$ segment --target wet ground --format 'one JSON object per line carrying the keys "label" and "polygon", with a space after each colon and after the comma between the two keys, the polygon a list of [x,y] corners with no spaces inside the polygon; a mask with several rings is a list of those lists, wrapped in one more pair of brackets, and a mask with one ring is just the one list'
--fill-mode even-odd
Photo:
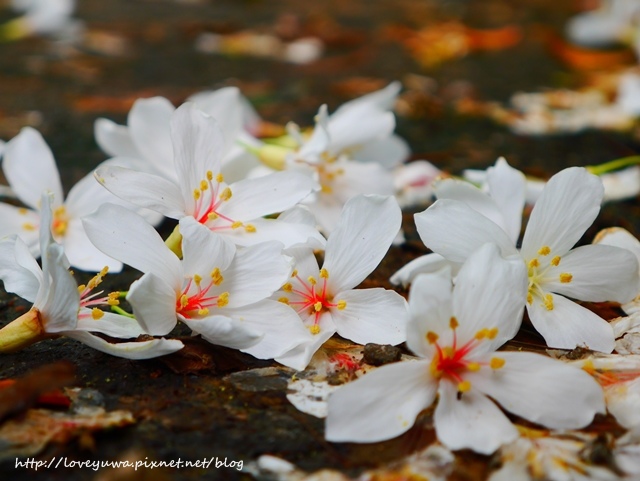
{"label": "wet ground", "polygon": [[[55,47],[50,41],[37,38],[0,45],[0,138],[8,140],[26,124],[37,126],[53,150],[67,189],[105,158],[93,141],[93,121],[101,116],[123,123],[134,99],[161,94],[177,104],[196,91],[237,84],[266,120],[282,124],[290,119],[308,126],[319,105],[328,102],[330,111],[344,101],[400,79],[408,86],[427,77],[437,82],[437,95],[407,98],[410,109],[398,117],[397,132],[411,144],[414,159],[424,158],[455,174],[468,167],[486,168],[500,155],[528,173],[546,177],[567,166],[595,164],[636,153],[640,145],[634,132],[591,131],[576,134],[535,137],[518,135],[486,118],[459,114],[452,106],[462,91],[476,99],[506,101],[514,91],[577,85],[582,77],[551,56],[540,32],[559,31],[572,11],[572,2],[497,0],[493,1],[315,0],[313,14],[306,2],[253,0],[180,1],[81,0],[76,17],[85,20],[90,40],[78,49]],[[110,357],[70,340],[56,338],[0,358],[0,378],[15,378],[54,361],[67,360],[76,365],[77,386],[99,390],[108,409],[129,409],[138,421],[133,425],[50,446],[38,459],[65,456],[70,459],[196,459],[214,457],[247,463],[265,452],[287,459],[308,472],[331,467],[352,475],[410,453],[434,440],[428,419],[397,440],[371,445],[332,444],[323,440],[323,421],[298,411],[285,398],[288,373],[277,365],[191,339],[185,352],[165,360],[136,362]],[[475,52],[428,69],[420,65],[389,32],[399,26],[415,29],[448,19],[458,19],[477,29],[519,24],[525,37],[516,46],[495,51]],[[193,43],[202,32],[226,33],[246,29],[269,31],[286,23],[284,14],[296,15],[300,26],[291,36],[315,34],[326,43],[326,54],[317,62],[301,65],[243,55],[219,55],[197,52]],[[408,245],[393,249],[368,282],[390,288],[387,279],[401,265],[427,251],[416,236],[409,211],[405,216]],[[0,479],[69,480],[95,479],[99,475],[88,469],[16,470],[12,458],[0,464]],[[605,206],[597,223],[585,236],[589,241],[600,228],[618,225],[640,234],[638,207],[635,200]],[[250,479],[233,468],[150,471],[125,479]],[[464,451],[453,479],[483,479],[489,460]],[[18,316],[29,306],[0,290],[0,325]],[[107,281],[115,289],[125,289],[138,274],[130,270]],[[520,346],[540,348],[541,344],[533,333],[520,336]],[[275,367],[260,377],[249,369]],[[12,18],[9,10],[1,10],[0,20]],[[161,231],[167,235],[173,226],[166,224]],[[187,337],[185,330],[174,334]]]}

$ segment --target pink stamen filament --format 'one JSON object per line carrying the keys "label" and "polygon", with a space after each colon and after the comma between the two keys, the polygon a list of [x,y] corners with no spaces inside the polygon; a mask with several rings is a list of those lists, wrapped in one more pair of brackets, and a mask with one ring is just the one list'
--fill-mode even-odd
{"label": "pink stamen filament", "polygon": [[[217,211],[218,207],[225,201],[221,198],[219,198],[220,187],[220,183],[216,182],[214,187],[213,181],[207,179],[208,189],[204,191],[200,190],[200,197],[196,200],[195,209],[193,217],[200,223],[206,225],[209,220],[209,214],[215,214],[220,219],[229,222],[229,225],[221,226],[208,226],[212,231],[216,230],[229,229],[237,222],[232,219]],[[208,200],[205,204],[205,192]]]}
{"label": "pink stamen filament", "polygon": [[[338,307],[338,303],[334,303],[327,299],[327,278],[322,278],[322,289],[320,293],[316,293],[316,285],[312,284],[308,284],[297,275],[295,277],[300,283],[304,287],[304,291],[297,289],[292,289],[291,292],[299,295],[304,300],[296,301],[290,301],[289,304],[295,306],[301,306],[297,309],[297,313],[300,314],[310,308],[314,308],[314,325],[318,325],[319,319],[321,314],[325,309]],[[320,310],[315,310],[315,304],[320,303],[322,307]]]}
{"label": "pink stamen filament", "polygon": [[[188,293],[193,283],[193,279],[189,279],[188,283],[176,301],[176,312],[187,318],[192,318],[194,310],[197,314],[198,311],[212,307],[217,307],[220,296],[207,296],[208,291],[216,284],[212,281],[205,287],[197,285],[198,292],[190,296]],[[187,296],[187,302],[183,307],[182,302],[182,296]]]}

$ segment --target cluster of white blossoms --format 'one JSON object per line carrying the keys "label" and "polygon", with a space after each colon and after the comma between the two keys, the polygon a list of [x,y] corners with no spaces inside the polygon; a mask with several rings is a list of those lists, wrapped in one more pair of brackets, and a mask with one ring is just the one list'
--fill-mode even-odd
{"label": "cluster of white blossoms", "polygon": [[[553,176],[539,192],[521,241],[522,216],[527,197],[527,179],[501,159],[482,176],[482,186],[454,178],[434,179],[440,171],[423,161],[403,165],[409,154],[407,144],[394,133],[395,121],[391,109],[400,86],[396,84],[345,104],[329,116],[326,105],[319,109],[315,127],[307,131],[289,123],[283,136],[259,139],[260,118],[235,87],[196,95],[177,108],[161,97],[137,100],[124,126],[102,118],[95,123],[96,141],[112,157],[71,189],[65,199],[52,153],[38,132],[28,127],[4,146],[2,167],[9,185],[2,191],[8,202],[0,203],[0,277],[6,289],[34,304],[31,310],[0,330],[0,352],[10,352],[49,337],[67,336],[104,352],[133,359],[156,357],[182,349],[181,341],[169,338],[179,322],[212,344],[228,347],[302,371],[334,333],[357,344],[405,344],[414,356],[373,370],[337,390],[329,397],[326,436],[331,441],[375,442],[395,437],[410,429],[421,412],[433,406],[433,420],[438,440],[450,450],[469,448],[487,455],[521,438],[521,432],[504,411],[551,430],[581,429],[608,409],[631,427],[637,425],[631,409],[611,390],[603,390],[603,377],[592,361],[571,364],[545,355],[499,349],[519,332],[524,314],[550,347],[564,349],[585,348],[607,354],[621,349],[616,342],[623,329],[620,323],[609,323],[575,301],[611,301],[623,304],[630,315],[638,311],[640,246],[630,234],[607,230],[594,244],[573,248],[597,217],[605,193],[601,180],[583,168],[568,168]],[[402,216],[399,200],[427,203],[433,193],[438,200],[414,218],[418,233],[431,253],[412,261],[391,277],[392,284],[412,285],[407,300],[397,292],[379,287],[356,289],[377,268],[401,230]],[[143,273],[126,291],[106,293],[97,289],[108,272],[119,272],[125,263]],[[155,227],[166,216],[177,224],[173,233],[163,240]],[[69,267],[98,273],[85,285],[78,286]],[[626,322],[628,333],[640,323]],[[126,299],[132,314],[119,306]]]}

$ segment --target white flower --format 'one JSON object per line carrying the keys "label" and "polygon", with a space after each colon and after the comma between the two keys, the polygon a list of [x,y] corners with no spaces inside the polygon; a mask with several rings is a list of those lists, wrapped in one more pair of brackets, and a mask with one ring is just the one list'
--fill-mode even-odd
{"label": "white flower", "polygon": [[329,413],[326,424],[326,438],[331,441],[373,442],[393,438],[408,430],[419,413],[439,398],[433,415],[437,438],[446,446],[454,450],[468,448],[488,455],[504,444],[518,438],[518,431],[493,401],[497,402],[507,411],[544,426],[560,429],[580,428],[589,424],[595,413],[604,411],[603,393],[597,383],[584,371],[540,355],[522,352],[495,352],[496,348],[516,333],[527,291],[526,269],[519,260],[504,260],[495,245],[487,244],[473,254],[460,270],[453,292],[449,278],[434,275],[420,275],[412,285],[409,303],[411,315],[407,336],[407,346],[424,360],[397,363],[384,366],[337,390],[329,399]]}
{"label": "white flower", "polygon": [[64,247],[65,253],[72,266],[83,270],[97,272],[107,265],[111,271],[119,272],[122,267],[121,263],[106,256],[94,247],[88,239],[82,226],[81,219],[92,212],[105,202],[122,202],[98,184],[91,174],[86,176],[71,188],[65,201],[58,171],[51,151],[41,135],[34,129],[27,127],[6,144],[2,165],[3,171],[17,199],[29,208],[23,208],[0,202],[0,215],[2,219],[0,226],[0,237],[15,234],[19,235],[35,257],[39,255],[38,233],[41,225],[40,200],[43,192],[52,192],[53,218],[51,228],[55,239]]}
{"label": "white flower", "polygon": [[294,224],[262,217],[289,209],[309,194],[315,188],[315,183],[303,175],[287,172],[282,172],[256,179],[241,180],[228,186],[221,172],[221,157],[224,150],[224,139],[216,121],[187,102],[172,114],[171,135],[174,151],[175,180],[170,180],[157,175],[125,168],[108,166],[97,170],[96,177],[105,187],[118,196],[137,205],[159,212],[170,218],[179,219],[190,216],[211,230],[239,245],[251,245],[270,240],[279,240],[287,246],[306,241],[310,237],[320,237],[316,230],[305,224]]}
{"label": "white flower", "polygon": [[60,37],[77,37],[82,27],[81,22],[72,18],[76,4],[75,0],[11,0],[13,9],[24,14],[0,27],[0,36],[10,40],[17,39],[31,35],[54,35]]}
{"label": "white flower", "polygon": [[[176,170],[174,166],[174,151],[171,134],[171,120],[176,109],[167,98],[159,97],[144,99],[137,99],[130,111],[126,126],[119,125],[110,120],[103,118],[97,119],[94,125],[94,133],[96,141],[103,151],[112,157],[122,157],[142,160],[140,170],[161,175],[171,180],[176,180]],[[252,107],[236,87],[227,87],[216,90],[198,93],[189,98],[202,111],[218,120],[226,143],[222,152],[221,169],[227,179],[235,181],[244,178],[247,171],[258,164],[257,159],[237,142],[251,143],[252,139],[248,133],[258,127],[259,118]]]}
{"label": "white flower", "polygon": [[528,314],[534,326],[543,336],[550,347],[571,348],[584,345],[594,350],[609,352],[613,349],[614,341],[611,326],[597,315],[567,298],[596,302],[603,301],[627,302],[639,291],[638,262],[628,250],[603,245],[589,245],[571,249],[598,215],[603,194],[602,182],[583,168],[567,168],[551,178],[533,209],[519,251],[515,248],[520,230],[522,207],[524,203],[524,177],[517,183],[516,176],[522,174],[509,167],[504,161],[499,161],[489,175],[490,196],[467,183],[446,179],[436,187],[438,201],[425,211],[415,215],[417,230],[425,245],[451,262],[461,263],[478,248],[488,242],[497,243],[504,256],[519,255],[528,268],[529,288],[526,302]]}
{"label": "white flower", "polygon": [[383,258],[400,227],[401,213],[394,197],[368,196],[360,195],[350,200],[345,206],[338,226],[329,237],[326,247],[323,268],[319,267],[311,249],[305,248],[290,249],[286,252],[296,259],[295,269],[290,279],[274,297],[297,311],[299,318],[298,323],[305,326],[306,339],[289,352],[276,358],[277,361],[300,370],[305,368],[318,348],[336,332],[346,338],[359,343],[399,344],[405,340],[404,328],[407,318],[406,302],[399,294],[382,288],[364,289],[354,289],[373,271]]}
{"label": "white flower", "polygon": [[[3,350],[14,350],[52,335],[62,335],[73,338],[103,352],[131,359],[151,358],[177,351],[183,347],[182,343],[174,340],[156,339],[148,341],[112,344],[90,333],[99,332],[118,338],[135,338],[145,332],[134,319],[100,310],[97,306],[117,305],[117,293],[100,297],[102,292],[92,293],[101,280],[107,269],[96,276],[85,286],[78,286],[68,270],[69,263],[61,245],[54,242],[50,231],[42,229],[40,233],[40,241],[42,253],[42,270],[38,265],[21,239],[14,236],[0,241],[0,276],[8,292],[13,292],[33,303],[32,309],[22,317],[0,330],[0,344]],[[45,193],[42,197],[42,221],[51,223],[51,197]]]}
{"label": "white flower", "polygon": [[640,13],[640,6],[636,0],[605,0],[599,9],[578,14],[570,19],[566,27],[566,33],[569,39],[576,43],[592,47],[600,47],[621,42],[631,37],[635,25],[637,26]]}
{"label": "white flower", "polygon": [[306,334],[294,312],[280,303],[268,299],[289,276],[291,269],[290,260],[282,255],[282,244],[272,241],[237,250],[233,244],[214,234],[191,218],[183,218],[180,222],[180,229],[183,234],[183,247],[184,257],[182,261],[166,246],[156,231],[136,214],[114,205],[107,204],[84,221],[88,234],[99,248],[144,273],[143,277],[132,284],[127,297],[140,324],[152,335],[164,335],[169,333],[179,320],[212,343],[242,350],[260,358],[273,358],[287,351],[301,342]]}

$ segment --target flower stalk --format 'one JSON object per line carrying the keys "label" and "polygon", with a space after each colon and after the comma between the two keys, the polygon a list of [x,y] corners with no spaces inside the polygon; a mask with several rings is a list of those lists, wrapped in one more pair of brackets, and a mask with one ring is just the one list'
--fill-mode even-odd
{"label": "flower stalk", "polygon": [[0,330],[0,353],[7,353],[14,352],[49,337],[44,328],[38,308],[32,307],[29,311],[11,322]]}

